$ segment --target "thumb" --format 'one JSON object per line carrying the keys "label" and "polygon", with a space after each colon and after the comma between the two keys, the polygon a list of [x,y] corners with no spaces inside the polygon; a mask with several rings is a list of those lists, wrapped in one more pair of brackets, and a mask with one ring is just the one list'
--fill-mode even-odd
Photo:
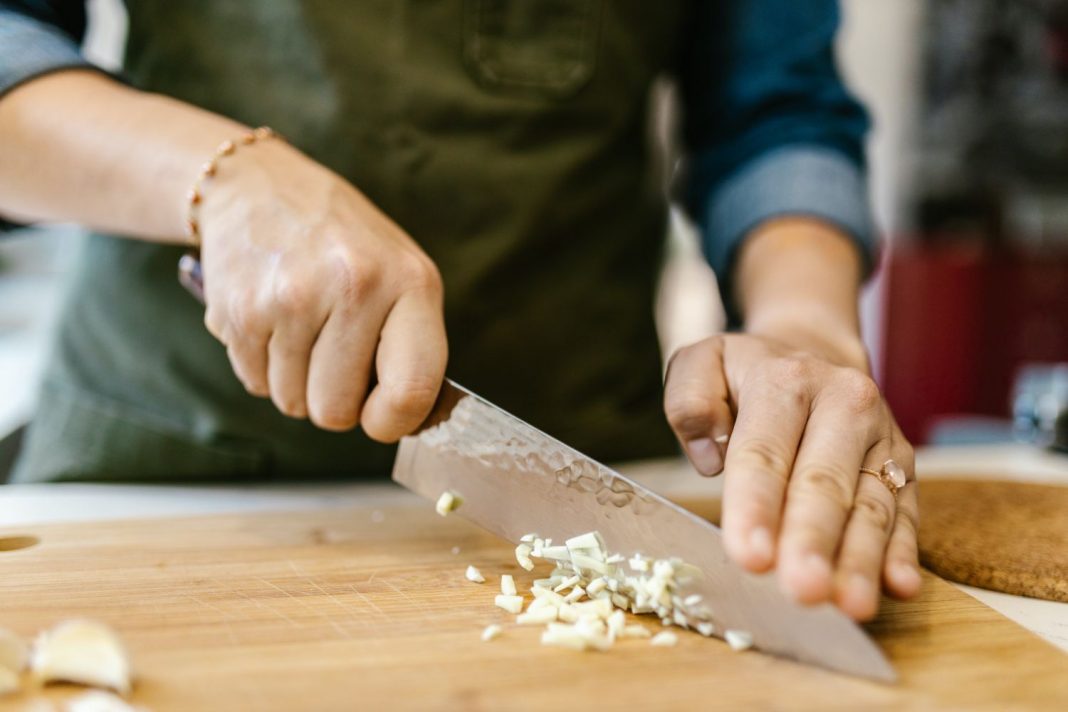
{"label": "thumb", "polygon": [[678,437],[687,456],[699,473],[705,476],[713,476],[722,472],[727,444],[734,422],[723,365],[723,339],[717,336],[680,349],[670,358],[665,379],[664,408],[668,421]]}

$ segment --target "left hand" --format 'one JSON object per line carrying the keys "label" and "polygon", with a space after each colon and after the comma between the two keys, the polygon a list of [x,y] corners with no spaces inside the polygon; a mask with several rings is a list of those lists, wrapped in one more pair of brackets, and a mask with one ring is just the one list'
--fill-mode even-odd
{"label": "left hand", "polygon": [[[665,411],[695,468],[708,477],[725,470],[722,525],[727,554],[747,570],[758,573],[775,567],[782,590],[805,605],[831,600],[855,620],[868,620],[877,613],[881,588],[902,599],[916,595],[921,583],[917,559],[918,508],[913,453],[870,375],[859,342],[842,351],[817,341],[785,343],[765,335],[731,334],[714,336],[675,352],[669,365],[665,388]],[[862,466],[878,471],[889,458],[905,469],[910,481],[894,496],[876,477],[859,472]]]}

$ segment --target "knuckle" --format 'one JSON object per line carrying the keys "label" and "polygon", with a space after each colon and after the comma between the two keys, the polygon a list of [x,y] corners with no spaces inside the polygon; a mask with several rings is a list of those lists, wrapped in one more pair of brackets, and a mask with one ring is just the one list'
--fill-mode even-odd
{"label": "knuckle", "polygon": [[675,428],[684,430],[699,429],[709,426],[716,406],[711,398],[692,392],[677,394],[669,391],[665,395],[664,410],[669,423]]}
{"label": "knuckle", "polygon": [[304,281],[293,279],[282,279],[275,287],[273,296],[275,305],[283,313],[291,315],[304,315],[313,308],[315,301],[314,289]]}
{"label": "knuckle", "polygon": [[410,289],[435,293],[440,292],[443,288],[443,282],[439,271],[432,261],[424,256],[415,254],[403,260],[400,270],[403,283]]}
{"label": "knuckle", "polygon": [[428,379],[408,379],[406,380],[382,384],[384,400],[388,410],[395,415],[406,420],[424,417],[431,409],[436,399],[440,385]]}
{"label": "knuckle", "polygon": [[377,290],[381,282],[381,273],[376,264],[366,260],[362,260],[348,252],[335,260],[335,280],[341,300],[346,303],[357,304],[363,301]]}
{"label": "knuckle", "polygon": [[339,403],[329,403],[318,405],[312,403],[309,412],[310,418],[315,425],[324,429],[338,431],[350,430],[358,424],[358,409],[353,405],[347,405]]}
{"label": "knuckle", "polygon": [[854,492],[851,483],[851,477],[855,477],[832,465],[811,465],[803,468],[795,474],[805,495],[833,504],[842,511],[848,511],[853,503]]}
{"label": "knuckle", "polygon": [[882,395],[875,381],[861,372],[853,369],[848,369],[838,378],[846,403],[852,412],[859,414],[875,410],[881,405]]}
{"label": "knuckle", "polygon": [[890,505],[882,499],[869,495],[859,495],[854,504],[854,509],[857,515],[862,517],[873,527],[885,534],[889,532],[895,521],[895,513]]}
{"label": "knuckle", "polygon": [[771,377],[780,385],[786,387],[798,386],[810,378],[813,367],[809,359],[799,355],[792,355],[776,358],[771,363]]}
{"label": "knuckle", "polygon": [[780,479],[785,480],[789,477],[789,473],[792,462],[792,458],[784,453],[781,447],[770,441],[762,439],[756,439],[748,442],[742,447],[738,455],[738,459],[743,468],[773,475]]}

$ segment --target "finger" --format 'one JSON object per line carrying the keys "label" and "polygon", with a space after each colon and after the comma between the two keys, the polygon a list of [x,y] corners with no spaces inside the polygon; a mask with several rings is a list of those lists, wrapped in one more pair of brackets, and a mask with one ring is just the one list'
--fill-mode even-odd
{"label": "finger", "polygon": [[246,390],[251,394],[258,397],[267,397],[270,392],[267,373],[268,353],[267,343],[269,336],[257,336],[231,342],[227,347],[227,354],[235,374]]}
{"label": "finger", "polygon": [[918,593],[922,585],[918,557],[918,533],[919,521],[918,484],[915,480],[915,463],[913,451],[901,432],[895,426],[893,450],[893,458],[905,471],[910,480],[898,493],[895,521],[886,552],[883,574],[884,584],[888,593],[899,598],[910,598]]}
{"label": "finger", "polygon": [[358,424],[370,378],[372,361],[383,319],[383,310],[368,304],[361,307],[341,309],[332,313],[323,328],[312,350],[308,377],[308,405],[310,418],[316,425],[327,430],[342,431],[352,429]]}
{"label": "finger", "polygon": [[444,378],[447,356],[447,343],[440,298],[436,294],[408,292],[396,302],[385,321],[375,360],[378,382],[367,398],[361,417],[361,425],[370,438],[383,442],[393,442],[416,429],[430,413]]}
{"label": "finger", "polygon": [[669,362],[665,380],[664,407],[667,418],[689,459],[700,474],[707,476],[717,475],[723,470],[726,445],[734,420],[730,405],[728,387],[723,374],[722,339],[714,337],[676,351]]}
{"label": "finger", "polygon": [[278,326],[271,336],[268,343],[268,380],[270,397],[280,411],[290,417],[303,418],[307,416],[306,388],[310,353],[318,331],[319,325],[312,327],[307,323],[288,321]]}
{"label": "finger", "polygon": [[[877,477],[863,472],[859,478],[853,508],[843,536],[836,567],[835,600],[839,608],[856,620],[870,620],[878,611],[882,566],[896,512],[895,497]],[[889,453],[889,441],[874,447],[866,460],[866,468],[879,469]]]}
{"label": "finger", "polygon": [[853,507],[860,469],[869,450],[884,437],[889,441],[889,432],[880,416],[884,413],[880,392],[872,381],[859,372],[835,370],[829,376],[836,380],[821,390],[810,416],[789,484],[779,543],[778,569],[781,588],[801,602],[811,604],[831,598],[833,584],[831,565]]}
{"label": "finger", "polygon": [[739,401],[737,418],[726,455],[722,523],[725,547],[731,558],[750,571],[760,572],[769,569],[775,560],[775,545],[787,483],[808,414],[810,396],[801,379],[793,377],[791,364],[751,373]]}

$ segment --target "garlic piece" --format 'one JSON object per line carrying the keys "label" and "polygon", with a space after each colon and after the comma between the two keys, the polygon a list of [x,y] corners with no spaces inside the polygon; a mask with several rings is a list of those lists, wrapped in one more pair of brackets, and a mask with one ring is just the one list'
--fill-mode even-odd
{"label": "garlic piece", "polygon": [[501,576],[500,589],[501,587],[501,593],[505,595],[513,596],[517,594],[517,589],[512,576],[506,574]]}
{"label": "garlic piece", "polygon": [[15,673],[19,673],[25,668],[29,654],[29,647],[21,637],[9,630],[0,628],[0,668],[5,668]]}
{"label": "garlic piece", "polygon": [[95,690],[83,694],[68,701],[65,707],[65,712],[138,712],[139,708],[135,708],[113,694]]}
{"label": "garlic piece", "polygon": [[55,681],[70,682],[111,689],[126,695],[130,690],[130,670],[125,650],[115,631],[97,621],[76,619],[61,622],[51,629],[40,634],[36,640],[30,660],[30,668],[36,679],[43,683]]}
{"label": "garlic piece", "polygon": [[492,624],[485,627],[481,635],[481,640],[484,642],[488,642],[499,636],[502,632],[502,627],[496,624]]}
{"label": "garlic piece", "polygon": [[706,637],[710,637],[714,635],[715,631],[715,627],[713,623],[709,622],[700,622],[695,625],[695,627],[700,634]]}
{"label": "garlic piece", "polygon": [[516,559],[520,566],[527,571],[533,570],[534,564],[530,557],[533,550],[529,544],[525,543],[520,543],[515,550]]}
{"label": "garlic piece", "polygon": [[730,629],[725,631],[724,638],[733,651],[743,651],[753,647],[753,639],[751,634],[746,631],[735,629]]}
{"label": "garlic piece", "polygon": [[540,625],[555,621],[558,619],[558,609],[551,606],[547,606],[533,610],[530,610],[517,616],[516,623],[520,625]]}
{"label": "garlic piece", "polygon": [[628,638],[650,638],[651,634],[649,630],[640,624],[631,624],[624,626],[621,637]]}
{"label": "garlic piece", "polygon": [[465,572],[465,578],[470,581],[477,583],[485,583],[485,578],[475,566],[469,565]]}
{"label": "garlic piece", "polygon": [[18,692],[21,688],[19,674],[13,670],[6,667],[0,667],[0,697]]}
{"label": "garlic piece", "polygon": [[523,597],[518,595],[511,596],[500,594],[495,597],[495,606],[513,614],[517,614],[522,610],[523,604]]}
{"label": "garlic piece", "polygon": [[435,509],[440,516],[445,517],[453,511],[460,507],[463,503],[463,497],[451,490],[447,490],[441,494],[436,504]]}
{"label": "garlic piece", "polygon": [[677,635],[673,632],[668,630],[664,630],[652,637],[650,644],[654,646],[663,647],[668,647],[675,646],[678,641]]}

